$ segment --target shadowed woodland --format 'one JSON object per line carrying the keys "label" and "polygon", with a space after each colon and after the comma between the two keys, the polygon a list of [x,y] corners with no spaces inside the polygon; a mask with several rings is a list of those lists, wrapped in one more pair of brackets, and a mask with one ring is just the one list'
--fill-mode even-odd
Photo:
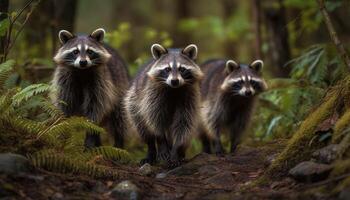
{"label": "shadowed woodland", "polygon": [[[350,66],[349,48],[350,36],[350,1],[346,0],[146,0],[139,1],[105,0],[0,0],[0,198],[9,199],[350,199],[350,78],[349,74]],[[226,153],[221,155],[202,153],[203,146],[197,134],[193,133],[186,152],[186,159],[181,165],[171,169],[167,168],[164,163],[139,165],[147,152],[147,147],[135,131],[129,131],[124,140],[124,148],[113,147],[113,139],[105,128],[83,116],[68,116],[51,101],[58,87],[51,83],[56,66],[53,59],[61,45],[58,35],[61,29],[78,34],[89,34],[98,28],[105,28],[104,42],[116,49],[127,65],[130,78],[134,78],[141,66],[152,58],[151,45],[157,43],[166,48],[183,48],[190,44],[196,44],[198,48],[196,63],[200,65],[209,59],[231,59],[239,63],[250,63],[257,59],[265,61],[262,73],[269,89],[258,95],[254,111],[236,151],[229,154],[230,140],[228,134],[221,134],[221,140]],[[84,146],[85,133],[90,131],[102,138],[102,146],[90,148]]]}

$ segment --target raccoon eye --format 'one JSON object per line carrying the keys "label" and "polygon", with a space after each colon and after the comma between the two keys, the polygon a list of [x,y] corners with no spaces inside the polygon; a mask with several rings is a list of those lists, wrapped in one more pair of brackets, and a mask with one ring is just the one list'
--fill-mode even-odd
{"label": "raccoon eye", "polygon": [[73,54],[77,55],[79,53],[79,49],[78,51],[77,49],[73,51]]}
{"label": "raccoon eye", "polygon": [[87,51],[88,55],[89,53],[90,55],[94,53],[91,49],[88,49]]}
{"label": "raccoon eye", "polygon": [[165,68],[166,73],[167,72],[170,72],[172,70],[170,69],[172,68],[169,67]]}
{"label": "raccoon eye", "polygon": [[259,83],[256,81],[251,80],[250,82],[253,87],[255,88],[259,87]]}
{"label": "raccoon eye", "polygon": [[178,71],[179,70],[181,72],[185,72],[186,70],[187,69],[183,67],[179,67]]}

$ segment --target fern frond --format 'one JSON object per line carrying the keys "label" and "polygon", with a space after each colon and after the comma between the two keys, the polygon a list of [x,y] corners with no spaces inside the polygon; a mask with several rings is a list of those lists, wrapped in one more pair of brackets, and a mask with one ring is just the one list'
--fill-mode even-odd
{"label": "fern frond", "polygon": [[0,116],[0,118],[1,122],[11,128],[19,132],[35,135],[40,132],[43,128],[43,125],[39,122],[33,121],[28,119],[22,118],[18,116],[13,116],[4,114]]}
{"label": "fern frond", "polygon": [[34,96],[47,92],[49,92],[51,89],[51,85],[42,83],[40,84],[33,84],[21,90],[16,94],[13,96],[12,101],[13,99],[13,104],[16,106],[20,105],[22,102],[26,101]]}
{"label": "fern frond", "polygon": [[51,102],[47,101],[43,101],[41,105],[40,106],[43,111],[47,114],[48,114],[50,118],[48,119],[51,120],[55,120],[59,118],[60,117],[64,116],[64,113],[54,105]]}
{"label": "fern frond", "polygon": [[12,102],[13,90],[9,90],[7,91],[3,94],[0,97],[0,115],[2,115],[10,112],[14,112],[12,105],[11,107]]}
{"label": "fern frond", "polygon": [[132,158],[130,154],[125,150],[117,148],[110,146],[100,146],[102,147],[93,148],[88,152],[92,154],[93,155],[102,155],[104,159],[113,161],[121,163],[128,163],[132,161]]}
{"label": "fern frond", "polygon": [[15,64],[15,61],[13,60],[9,60],[5,62],[0,64],[0,86],[2,89],[5,82],[9,77],[12,72],[14,64]]}
{"label": "fern frond", "polygon": [[84,175],[91,176],[97,178],[117,178],[118,174],[113,170],[103,166],[95,164],[87,163],[75,160],[62,154],[56,152],[52,150],[47,151],[39,152],[29,156],[29,157],[32,162],[34,166],[48,171],[60,173],[68,173],[80,175]]}
{"label": "fern frond", "polygon": [[68,118],[60,117],[58,119],[48,126],[45,130],[41,131],[38,135],[38,137],[40,137],[44,135],[50,135],[53,137],[58,137],[61,135],[68,134],[72,134],[73,132],[83,130],[91,132],[95,134],[105,134],[106,132],[104,129],[87,120],[86,118],[82,117],[72,117]]}

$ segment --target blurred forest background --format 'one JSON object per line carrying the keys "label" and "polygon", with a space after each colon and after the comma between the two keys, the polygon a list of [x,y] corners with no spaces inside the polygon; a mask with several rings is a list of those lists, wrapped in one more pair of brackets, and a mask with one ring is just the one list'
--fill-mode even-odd
{"label": "blurred forest background", "polygon": [[[345,63],[350,41],[350,0],[169,0],[0,0],[0,153],[9,152],[25,155],[37,167],[56,172],[81,174],[96,177],[111,177],[124,170],[105,168],[119,162],[126,163],[140,159],[145,153],[145,147],[134,140],[128,140],[128,151],[106,146],[86,151],[83,146],[84,131],[91,130],[100,134],[106,134],[103,129],[81,117],[67,118],[53,106],[49,99],[49,93],[54,89],[50,84],[54,67],[52,57],[60,46],[58,39],[59,30],[64,29],[77,33],[87,34],[99,27],[105,28],[107,32],[105,41],[118,50],[129,66],[130,75],[135,74],[139,66],[151,57],[150,46],[154,43],[160,43],[167,47],[183,47],[193,42],[199,49],[199,64],[211,58],[228,58],[243,63],[249,63],[256,59],[262,59],[265,63],[263,72],[270,88],[260,96],[251,125],[247,131],[245,144],[265,144],[272,147],[268,142],[279,144],[285,148],[265,173],[266,177],[273,177],[282,172],[284,176],[291,167],[310,158],[313,151],[329,144],[340,144],[339,150],[334,158],[339,160],[341,169],[332,173],[334,177],[343,176],[349,185],[350,162],[346,153],[350,146],[350,100],[350,78],[349,73],[350,61],[347,67]],[[320,12],[320,8],[327,11],[341,43],[337,47],[330,38],[329,27],[325,23],[325,14]],[[201,144],[194,138],[188,157],[198,154],[201,150]],[[113,164],[102,165],[97,156],[112,160]],[[342,58],[338,51],[342,44],[345,48]],[[325,1],[325,7],[317,4]],[[262,172],[257,171],[254,179]]]}
{"label": "blurred forest background", "polygon": [[[107,30],[106,42],[118,49],[129,65],[131,74],[135,73],[138,67],[150,57],[150,46],[154,43],[160,43],[167,47],[182,47],[191,43],[197,44],[199,48],[199,63],[212,58],[230,58],[240,62],[250,62],[254,59],[263,59],[265,63],[264,76],[269,80],[270,90],[261,96],[261,100],[250,134],[259,139],[264,139],[273,137],[286,136],[305,116],[310,107],[316,103],[324,93],[326,88],[344,75],[344,65],[340,61],[331,42],[316,1],[294,0],[270,0],[266,1],[252,0],[175,0],[148,0],[138,1],[106,0],[102,1],[92,0],[46,0],[44,1],[34,1],[24,11],[13,26],[13,33],[16,37],[10,48],[8,58],[14,58],[19,68],[17,79],[12,81],[17,84],[24,80],[24,85],[35,82],[46,82],[50,80],[53,67],[52,57],[59,46],[57,34],[59,30],[64,29],[78,33],[89,33],[96,28],[102,27]],[[326,5],[341,40],[345,45],[349,43],[350,24],[347,20],[350,16],[350,1],[344,0],[327,1]],[[1,12],[9,12],[13,17],[24,8],[27,2],[22,0],[16,0],[6,1],[2,0]],[[5,36],[8,20],[1,22],[0,35]]]}

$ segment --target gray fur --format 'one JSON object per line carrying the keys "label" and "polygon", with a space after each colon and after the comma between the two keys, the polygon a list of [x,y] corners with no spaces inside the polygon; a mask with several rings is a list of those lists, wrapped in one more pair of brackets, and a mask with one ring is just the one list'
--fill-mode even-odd
{"label": "gray fur", "polygon": [[265,82],[261,75],[261,71],[263,64],[261,60],[255,61],[249,65],[238,64],[231,60],[212,60],[201,65],[201,69],[205,72],[205,76],[201,86],[201,91],[203,103],[202,108],[202,115],[203,119],[200,128],[200,136],[202,140],[204,151],[211,153],[210,142],[211,138],[213,138],[214,148],[215,153],[220,154],[224,152],[220,139],[220,133],[225,129],[229,131],[231,140],[231,152],[234,152],[239,142],[242,135],[248,126],[253,110],[257,95],[258,94],[266,89],[267,87]]}
{"label": "gray fur", "polygon": [[[185,151],[195,127],[199,118],[200,88],[199,82],[202,76],[202,72],[193,60],[179,49],[166,49],[158,45],[153,45],[152,48],[153,59],[148,63],[143,66],[126,95],[125,100],[126,109],[129,120],[148,146],[148,156],[141,162],[155,162],[157,156],[161,160],[166,160],[170,165],[174,166],[178,165],[185,155]],[[172,81],[168,81],[170,77],[176,79],[183,79],[174,85]]]}
{"label": "gray fur", "polygon": [[[57,92],[54,96],[53,101],[64,113],[68,117],[73,115],[84,116],[94,122],[103,126],[115,136],[115,145],[119,147],[123,147],[123,136],[126,129],[124,115],[122,109],[122,97],[128,87],[129,81],[128,71],[124,62],[115,50],[102,43],[104,33],[103,29],[98,29],[89,36],[76,36],[66,31],[60,32],[59,36],[63,43],[62,47],[58,51],[54,58],[57,65],[54,74],[52,84],[57,87]],[[87,133],[86,146],[100,146],[100,139],[92,133]],[[79,59],[89,61],[83,65],[75,60]]]}

